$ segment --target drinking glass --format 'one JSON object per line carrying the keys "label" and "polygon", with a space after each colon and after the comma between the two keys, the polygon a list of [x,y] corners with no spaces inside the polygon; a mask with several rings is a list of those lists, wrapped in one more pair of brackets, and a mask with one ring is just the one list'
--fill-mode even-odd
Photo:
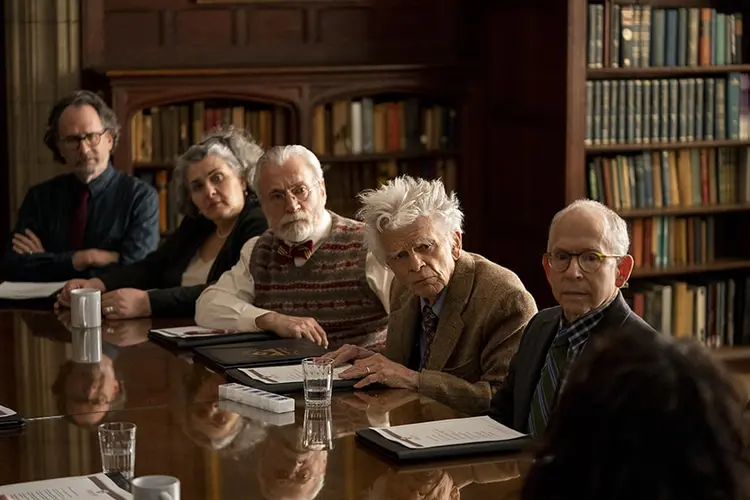
{"label": "drinking glass", "polygon": [[136,425],[128,422],[112,422],[100,424],[98,428],[98,432],[103,472],[108,473],[119,473],[129,481],[133,479],[134,473],[136,435]]}
{"label": "drinking glass", "polygon": [[329,406],[331,401],[333,374],[333,360],[325,358],[306,358],[302,360],[302,365],[304,381],[304,390],[305,404],[310,407],[322,407]]}

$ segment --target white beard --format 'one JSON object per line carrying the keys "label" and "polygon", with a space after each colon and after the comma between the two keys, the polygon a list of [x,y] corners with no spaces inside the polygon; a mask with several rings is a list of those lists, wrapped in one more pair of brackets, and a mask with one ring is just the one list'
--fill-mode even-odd
{"label": "white beard", "polygon": [[311,221],[303,220],[299,220],[286,225],[277,231],[277,236],[286,241],[293,243],[298,243],[310,239],[314,232],[315,226]]}

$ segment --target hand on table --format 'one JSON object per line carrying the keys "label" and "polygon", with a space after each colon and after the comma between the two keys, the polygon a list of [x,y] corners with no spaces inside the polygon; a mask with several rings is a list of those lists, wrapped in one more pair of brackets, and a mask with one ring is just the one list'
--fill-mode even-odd
{"label": "hand on table", "polygon": [[393,362],[381,354],[374,354],[363,359],[357,359],[352,367],[340,373],[339,377],[343,379],[348,379],[363,378],[354,385],[355,389],[362,388],[373,383],[379,383],[394,388],[402,388],[414,390],[418,389],[419,373],[409,369],[403,365]]}
{"label": "hand on table", "polygon": [[311,317],[303,317],[289,316],[274,312],[269,312],[261,316],[256,319],[256,324],[260,329],[274,332],[282,338],[304,338],[324,347],[328,347],[328,340],[325,332],[315,319]]}
{"label": "hand on table", "polygon": [[371,356],[375,354],[374,352],[352,344],[345,344],[336,350],[325,354],[322,358],[327,359],[333,359],[333,367],[337,367],[356,359],[363,359]]}
{"label": "hand on table", "polygon": [[121,288],[123,289],[114,290],[103,294],[101,304],[103,317],[109,320],[148,317],[151,315],[151,307],[148,292],[133,288]]}
{"label": "hand on table", "polygon": [[104,292],[106,288],[102,281],[96,277],[92,279],[74,279],[67,281],[57,296],[57,300],[54,306],[55,309],[64,308],[70,308],[70,301],[71,291],[75,289],[88,288],[93,288]]}

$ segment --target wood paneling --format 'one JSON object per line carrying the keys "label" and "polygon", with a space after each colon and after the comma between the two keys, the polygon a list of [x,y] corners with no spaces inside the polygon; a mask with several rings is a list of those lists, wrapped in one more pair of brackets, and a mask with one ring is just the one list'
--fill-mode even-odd
{"label": "wood paneling", "polygon": [[197,3],[191,0],[83,0],[83,66],[88,69],[163,68],[330,65],[342,64],[451,63],[456,61],[456,44],[455,0],[320,0],[253,3]]}

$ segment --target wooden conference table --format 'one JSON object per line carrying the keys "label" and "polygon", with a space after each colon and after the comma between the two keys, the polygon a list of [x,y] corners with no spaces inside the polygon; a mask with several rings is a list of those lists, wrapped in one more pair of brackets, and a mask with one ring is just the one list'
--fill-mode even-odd
{"label": "wooden conference table", "polygon": [[388,462],[355,441],[355,430],[387,422],[394,425],[465,416],[436,401],[402,390],[335,392],[331,408],[333,447],[327,451],[305,451],[300,444],[304,418],[304,403],[298,401],[293,424],[275,425],[233,412],[218,400],[218,387],[225,379],[191,360],[189,355],[175,354],[147,340],[149,328],[191,324],[191,320],[129,320],[103,324],[103,361],[96,366],[73,362],[73,348],[65,317],[59,318],[51,311],[0,309],[0,405],[12,408],[30,420],[25,431],[18,436],[0,437],[0,485],[28,481],[101,472],[96,425],[108,421],[127,421],[137,424],[135,475],[167,474],[180,478],[183,500],[204,499],[307,498],[323,484],[317,499],[449,499],[456,488],[462,499],[518,499],[524,470],[528,469],[529,457],[521,454],[404,466]]}

